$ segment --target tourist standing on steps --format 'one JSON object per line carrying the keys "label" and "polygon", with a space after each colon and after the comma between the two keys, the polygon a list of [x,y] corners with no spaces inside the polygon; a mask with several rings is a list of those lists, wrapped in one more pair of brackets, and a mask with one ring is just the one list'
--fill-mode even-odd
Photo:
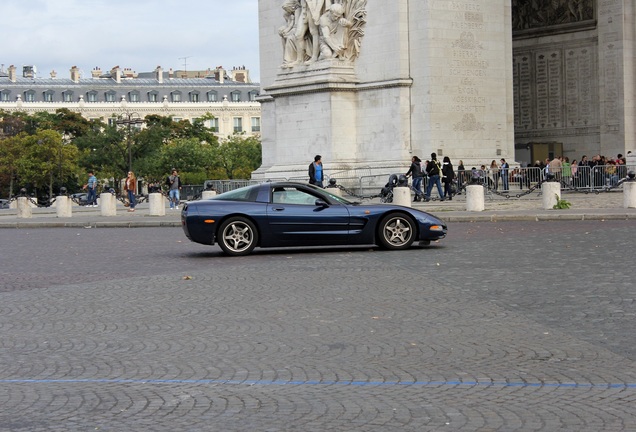
{"label": "tourist standing on steps", "polygon": [[502,185],[503,191],[508,191],[509,189],[509,165],[504,158],[500,158],[500,172],[502,181]]}
{"label": "tourist standing on steps", "polygon": [[176,168],[173,168],[171,175],[167,177],[166,181],[169,191],[170,210],[174,209],[179,210],[180,192],[182,185]]}
{"label": "tourist standing on steps", "polygon": [[411,175],[413,179],[412,183],[412,187],[415,191],[415,195],[414,202],[420,202],[423,194],[421,187],[423,176],[421,164],[421,160],[418,156],[413,156],[411,165],[409,169],[405,175],[407,178]]}
{"label": "tourist standing on steps", "polygon": [[125,178],[124,189],[127,193],[129,202],[129,207],[128,212],[135,212],[136,200],[137,180],[133,172],[129,171],[126,180]]}
{"label": "tourist standing on steps", "polygon": [[324,171],[320,155],[316,155],[313,162],[308,166],[309,183],[323,188]]}

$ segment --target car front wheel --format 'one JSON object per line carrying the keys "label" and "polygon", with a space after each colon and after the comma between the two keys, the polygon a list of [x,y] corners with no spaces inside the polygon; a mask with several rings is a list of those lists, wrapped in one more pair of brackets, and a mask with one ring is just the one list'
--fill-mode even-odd
{"label": "car front wheel", "polygon": [[378,245],[387,249],[397,250],[406,249],[410,247],[414,241],[416,233],[415,225],[411,218],[402,214],[396,213],[390,213],[382,219],[378,228]]}
{"label": "car front wheel", "polygon": [[234,217],[225,221],[220,227],[218,241],[220,247],[227,255],[236,256],[247,255],[252,252],[258,242],[258,233],[254,224],[249,220],[243,217]]}

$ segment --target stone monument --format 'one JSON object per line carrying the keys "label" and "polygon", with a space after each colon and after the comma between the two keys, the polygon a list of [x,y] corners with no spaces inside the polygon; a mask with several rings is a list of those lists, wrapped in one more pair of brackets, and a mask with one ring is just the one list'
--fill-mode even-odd
{"label": "stone monument", "polygon": [[307,165],[317,153],[322,156],[327,174],[339,178],[382,175],[377,182],[386,182],[385,174],[406,171],[413,154],[424,160],[434,151],[439,156],[449,156],[454,163],[461,158],[467,166],[502,157],[514,161],[514,134],[513,125],[511,8],[509,0],[396,0],[387,2],[360,0],[259,0],[262,102],[263,136],[263,165],[252,174],[255,179],[307,179]]}

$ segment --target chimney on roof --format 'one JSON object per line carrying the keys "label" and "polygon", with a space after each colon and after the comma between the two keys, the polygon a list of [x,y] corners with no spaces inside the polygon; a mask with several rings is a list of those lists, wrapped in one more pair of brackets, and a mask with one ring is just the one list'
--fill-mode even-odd
{"label": "chimney on roof", "polygon": [[92,77],[93,79],[97,79],[101,76],[102,72],[101,68],[97,67],[95,67],[91,72]]}
{"label": "chimney on roof", "polygon": [[174,72],[172,68],[170,68],[168,72],[168,75],[169,79],[173,79],[174,77]]}
{"label": "chimney on roof", "polygon": [[76,83],[78,83],[80,78],[80,73],[79,68],[76,67],[78,66],[73,66],[70,70],[70,76],[72,81]]}
{"label": "chimney on roof", "polygon": [[163,70],[161,66],[157,66],[157,67],[155,70],[156,78],[159,84],[163,83]]}
{"label": "chimney on roof", "polygon": [[215,71],[215,78],[219,83],[223,84],[224,82],[225,75],[225,71],[222,66],[219,66]]}
{"label": "chimney on roof", "polygon": [[57,72],[54,70],[53,69],[50,73],[50,75],[51,79],[55,79],[57,76]]}
{"label": "chimney on roof", "polygon": [[8,76],[10,81],[12,82],[16,82],[17,77],[16,74],[16,68],[14,65],[10,65],[8,69]]}
{"label": "chimney on roof", "polygon": [[116,66],[112,68],[110,72],[112,78],[114,79],[116,83],[121,83],[121,70],[119,66]]}

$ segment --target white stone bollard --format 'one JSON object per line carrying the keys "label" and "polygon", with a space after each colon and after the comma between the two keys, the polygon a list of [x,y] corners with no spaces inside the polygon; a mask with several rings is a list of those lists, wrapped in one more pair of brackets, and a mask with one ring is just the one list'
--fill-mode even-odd
{"label": "white stone bollard", "polygon": [[485,210],[485,197],[484,186],[478,184],[466,185],[466,211],[479,212]]}
{"label": "white stone bollard", "polygon": [[325,190],[333,195],[340,197],[342,197],[342,191],[340,188],[336,187],[328,187],[330,188],[325,188]]}
{"label": "white stone bollard", "polygon": [[166,200],[162,193],[149,193],[149,216],[165,216],[166,212],[165,206]]}
{"label": "white stone bollard", "polygon": [[557,200],[561,198],[561,187],[560,182],[547,181],[541,184],[542,196],[542,202],[544,210],[553,209],[556,204],[557,204]]}
{"label": "white stone bollard", "polygon": [[101,215],[104,216],[116,216],[117,212],[116,211],[116,196],[108,192],[100,193],[100,197]]}
{"label": "white stone bollard", "polygon": [[32,218],[32,210],[31,203],[28,197],[18,197],[17,202],[17,211],[18,209],[17,218]]}
{"label": "white stone bollard", "polygon": [[56,201],[56,214],[58,218],[72,217],[72,200],[68,196],[63,195],[57,196]]}
{"label": "white stone bollard", "polygon": [[411,207],[411,197],[410,188],[401,186],[399,187],[393,187],[393,199],[392,203],[396,205],[400,205],[408,207]]}
{"label": "white stone bollard", "polygon": [[202,199],[206,199],[211,198],[217,195],[217,192],[213,190],[204,190],[202,193]]}
{"label": "white stone bollard", "polygon": [[624,191],[623,196],[624,208],[636,208],[636,181],[624,181],[623,184]]}

